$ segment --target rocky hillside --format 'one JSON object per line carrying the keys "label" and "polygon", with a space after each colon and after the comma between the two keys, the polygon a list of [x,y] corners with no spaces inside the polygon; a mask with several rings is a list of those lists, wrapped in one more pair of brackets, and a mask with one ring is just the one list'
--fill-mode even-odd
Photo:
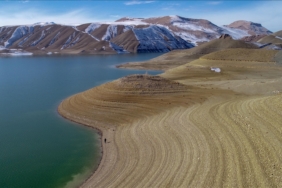
{"label": "rocky hillside", "polygon": [[268,35],[273,33],[265,28],[260,24],[247,21],[238,21],[234,22],[229,25],[222,26],[218,26],[211,22],[207,20],[203,19],[196,19],[186,18],[179,16],[173,15],[175,16],[168,16],[144,19],[140,18],[127,18],[129,17],[122,18],[116,21],[120,23],[135,24],[155,24],[164,26],[185,40],[190,42],[196,45],[202,42],[206,42],[217,38],[223,34],[227,34],[231,35],[233,39],[240,39],[244,37],[256,34],[257,35]]}
{"label": "rocky hillside", "polygon": [[27,26],[0,27],[0,47],[8,49],[21,49],[39,54],[50,53],[87,53],[91,54],[100,53],[149,52],[167,52],[176,49],[185,49],[193,47],[193,45],[175,34],[163,26],[157,25],[139,25],[107,24],[99,24],[95,23],[91,24],[84,24],[76,27],[72,26],[60,25],[49,23],[44,24],[36,24]]}
{"label": "rocky hillside", "polygon": [[31,52],[35,54],[70,53],[78,54],[79,53],[93,54],[104,53],[128,53],[151,52],[166,52],[177,49],[188,49],[197,45],[198,43],[210,41],[217,38],[222,34],[230,34],[232,38],[237,39],[252,35],[249,33],[264,34],[269,34],[270,32],[257,23],[255,30],[254,27],[241,27],[235,24],[231,24],[227,26],[220,27],[207,20],[201,19],[193,19],[176,16],[164,16],[166,17],[150,18],[145,19],[139,18],[123,18],[111,23],[90,23],[74,26],[56,24],[52,22],[44,23],[39,23],[31,25],[11,26],[6,26],[0,27],[0,53],[16,53]]}

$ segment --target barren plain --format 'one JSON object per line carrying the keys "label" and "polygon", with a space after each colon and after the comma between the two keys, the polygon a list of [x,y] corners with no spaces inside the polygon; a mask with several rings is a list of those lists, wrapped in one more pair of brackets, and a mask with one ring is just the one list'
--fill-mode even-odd
{"label": "barren plain", "polygon": [[133,75],[116,80],[70,97],[63,101],[58,108],[59,113],[66,118],[79,123],[99,129],[102,133],[103,156],[98,169],[81,187],[212,187],[282,187],[282,90],[282,79],[281,52],[272,50],[252,49],[228,49],[206,55],[185,64],[168,70],[158,76],[142,75]]}

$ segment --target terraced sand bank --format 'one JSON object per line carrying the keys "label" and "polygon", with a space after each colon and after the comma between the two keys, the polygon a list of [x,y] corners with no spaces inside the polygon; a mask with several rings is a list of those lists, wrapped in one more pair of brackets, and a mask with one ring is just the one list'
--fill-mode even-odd
{"label": "terraced sand bank", "polygon": [[[100,129],[103,133],[103,158],[97,171],[81,187],[282,187],[282,181],[282,94],[282,68],[280,64],[273,61],[275,53],[263,62],[259,62],[231,59],[227,61],[219,60],[200,59],[170,70],[159,76],[135,75],[127,77],[108,83],[73,96],[63,101],[59,107],[59,112],[65,117],[74,121]],[[214,72],[210,68],[220,68],[220,72]]]}

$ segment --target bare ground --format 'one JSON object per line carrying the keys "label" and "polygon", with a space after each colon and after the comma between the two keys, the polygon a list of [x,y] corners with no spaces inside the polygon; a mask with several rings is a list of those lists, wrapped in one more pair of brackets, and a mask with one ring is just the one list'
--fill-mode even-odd
{"label": "bare ground", "polygon": [[[73,96],[63,101],[58,109],[63,116],[74,121],[98,128],[103,131],[103,138],[107,138],[107,143],[103,143],[103,156],[100,166],[93,176],[84,183],[81,187],[282,187],[282,181],[282,102],[282,81],[281,76],[282,68],[280,64],[271,60],[275,57],[269,56],[266,62],[246,61],[233,59],[225,60],[216,60],[200,59],[167,71],[159,76],[134,75],[108,83]],[[211,71],[211,67],[221,68],[221,72]]]}

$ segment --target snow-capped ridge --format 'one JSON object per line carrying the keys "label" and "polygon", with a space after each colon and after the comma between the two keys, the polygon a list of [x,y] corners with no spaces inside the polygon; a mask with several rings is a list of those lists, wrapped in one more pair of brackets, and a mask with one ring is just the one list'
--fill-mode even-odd
{"label": "snow-capped ridge", "polygon": [[33,51],[40,50],[40,53],[46,53],[52,51],[57,51],[61,50],[60,53],[75,51],[85,53],[113,52],[124,53],[124,50],[130,52],[165,52],[176,49],[186,49],[197,45],[203,42],[207,42],[218,38],[223,34],[228,34],[234,39],[240,39],[244,37],[263,33],[264,35],[268,35],[270,31],[261,26],[261,24],[245,21],[237,21],[237,25],[233,23],[222,27],[214,24],[208,20],[200,19],[187,18],[176,15],[169,15],[169,16],[146,18],[137,18],[125,17],[113,22],[96,22],[77,25],[75,26],[71,25],[57,24],[53,22],[39,22],[31,25],[11,26],[0,27],[0,46],[4,47],[1,49],[20,48]]}
{"label": "snow-capped ridge", "polygon": [[57,23],[51,22],[38,22],[31,25],[34,26],[38,26],[36,25],[45,26],[50,25],[54,25]]}

